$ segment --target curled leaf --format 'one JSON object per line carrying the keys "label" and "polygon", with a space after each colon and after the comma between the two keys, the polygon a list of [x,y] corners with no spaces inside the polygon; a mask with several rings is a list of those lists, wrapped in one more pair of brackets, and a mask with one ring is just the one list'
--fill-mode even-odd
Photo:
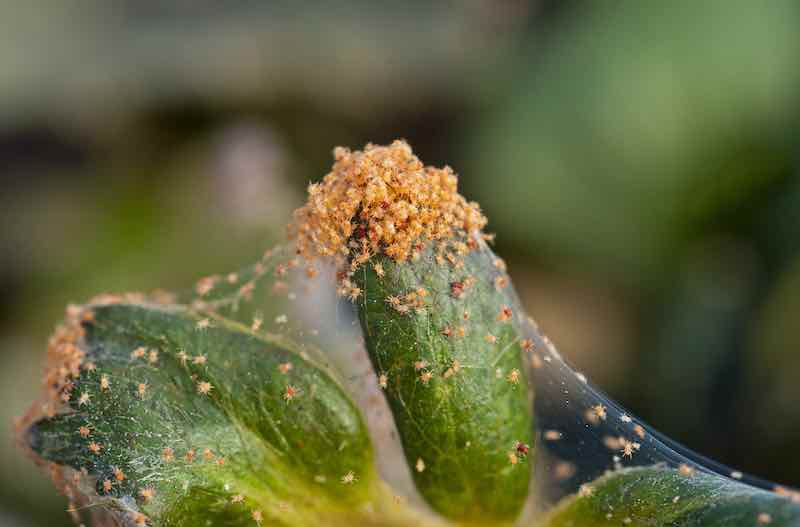
{"label": "curled leaf", "polygon": [[[369,355],[385,389],[417,487],[434,508],[446,516],[463,521],[510,524],[518,516],[527,496],[533,453],[531,446],[532,414],[518,336],[513,323],[515,300],[511,287],[496,288],[495,279],[507,280],[505,273],[494,264],[498,260],[482,242],[479,248],[457,259],[460,265],[451,265],[431,246],[412,262],[397,263],[383,256],[355,272],[353,278],[364,293],[357,305]],[[374,271],[376,265],[381,265],[383,277]]]}
{"label": "curled leaf", "polygon": [[203,317],[183,308],[125,304],[89,306],[82,316],[82,337],[74,344],[82,350],[81,374],[64,385],[62,396],[67,402],[61,412],[33,423],[26,434],[31,448],[43,459],[71,469],[64,476],[69,494],[126,521],[148,521],[155,525],[199,525],[213,520],[230,526],[265,521],[285,525],[318,525],[323,521],[334,525],[353,515],[377,496],[371,445],[359,413],[337,383],[323,369],[299,355],[224,319]]}

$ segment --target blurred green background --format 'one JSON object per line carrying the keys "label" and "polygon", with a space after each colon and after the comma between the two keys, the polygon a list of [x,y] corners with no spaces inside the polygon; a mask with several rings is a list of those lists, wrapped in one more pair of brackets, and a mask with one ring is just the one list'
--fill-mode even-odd
{"label": "blurred green background", "polygon": [[55,2],[4,2],[0,13],[0,353],[0,526],[67,526],[64,500],[14,445],[12,422],[37,394],[47,337],[68,302],[79,302],[98,292],[188,287],[200,275],[235,269],[281,239],[291,211],[302,202],[305,185],[328,171],[332,147],[407,138],[426,164],[451,164],[460,175],[463,192],[483,205],[525,304],[569,360],[625,406],[662,431],[702,453],[746,471],[787,484],[800,485],[800,201],[800,5],[792,1],[559,2],[469,1],[435,4],[411,2],[271,3],[235,0],[155,3],[132,0]]}

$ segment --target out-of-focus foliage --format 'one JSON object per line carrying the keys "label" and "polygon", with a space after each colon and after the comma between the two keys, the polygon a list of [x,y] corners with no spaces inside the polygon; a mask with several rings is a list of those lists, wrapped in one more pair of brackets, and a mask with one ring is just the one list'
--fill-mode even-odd
{"label": "out-of-focus foliage", "polygon": [[[800,467],[784,449],[764,465],[750,464],[765,444],[787,447],[800,430],[800,420],[789,411],[798,394],[779,375],[792,376],[791,338],[775,317],[794,318],[786,298],[797,298],[784,274],[797,256],[797,132],[800,128],[800,37],[794,28],[800,12],[795,2],[776,2],[759,6],[745,2],[675,2],[656,8],[635,1],[577,9],[582,15],[564,17],[546,39],[539,60],[530,68],[521,58],[510,94],[470,130],[471,166],[478,177],[469,181],[504,243],[520,248],[548,266],[598,282],[611,281],[628,297],[629,309],[636,310],[633,362],[614,361],[614,383],[630,395],[634,409],[695,448],[759,472],[769,465],[776,479],[795,479]],[[775,297],[783,298],[783,307],[775,307]],[[593,353],[590,337],[585,352]],[[762,317],[771,318],[763,330]],[[754,432],[754,420],[763,424]]]}
{"label": "out-of-focus foliage", "polygon": [[476,160],[474,171],[492,176],[476,179],[475,188],[499,232],[555,257],[565,254],[602,263],[604,271],[625,283],[649,281],[673,272],[682,248],[714,219],[744,204],[784,176],[794,149],[791,141],[800,101],[800,34],[796,33],[797,4],[778,1],[762,7],[746,2],[673,2],[667,10],[636,2],[587,9],[587,16],[569,21],[551,39],[549,52],[535,67],[527,67],[523,58],[516,66],[522,73],[510,91],[510,99],[476,127],[472,145]]}
{"label": "out-of-focus foliage", "polygon": [[14,526],[66,524],[63,503],[8,443],[10,421],[35,394],[45,340],[67,301],[82,301],[99,291],[186,286],[190,277],[230,269],[255,258],[278,237],[304,186],[325,172],[332,143],[352,146],[406,136],[429,163],[454,165],[467,196],[483,204],[524,302],[569,358],[622,402],[669,435],[719,460],[786,483],[800,484],[800,415],[792,373],[797,371],[795,350],[800,193],[796,139],[800,121],[800,39],[795,29],[800,13],[795,3],[671,2],[655,7],[637,3],[467,2],[445,8],[412,3],[345,3],[338,6],[228,2],[145,4],[138,2],[14,2],[0,8],[0,165],[5,183],[0,202],[0,395],[6,403],[0,410],[0,522]]}
{"label": "out-of-focus foliage", "polygon": [[526,20],[513,15],[529,11],[522,3],[496,6],[476,2],[462,6],[435,6],[425,2],[349,2],[337,5],[317,1],[299,8],[294,2],[253,2],[249,0],[151,3],[122,0],[21,3],[2,8],[2,18],[9,21],[0,48],[0,63],[6,65],[0,77],[0,116],[24,121],[32,116],[48,119],[90,119],[96,127],[154,106],[180,104],[193,97],[206,104],[228,108],[243,104],[271,104],[306,98],[333,112],[351,114],[392,111],[447,94],[470,94],[462,86],[476,83],[520,32],[513,30]]}

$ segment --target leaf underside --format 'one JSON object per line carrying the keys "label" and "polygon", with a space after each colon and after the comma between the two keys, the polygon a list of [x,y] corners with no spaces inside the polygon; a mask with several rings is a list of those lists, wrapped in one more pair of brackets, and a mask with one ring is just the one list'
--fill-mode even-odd
{"label": "leaf underside", "polygon": [[[371,446],[361,416],[336,381],[311,362],[235,324],[213,318],[205,329],[201,317],[183,308],[168,308],[139,305],[91,305],[92,318],[84,324],[86,357],[96,368],[83,371],[72,389],[68,412],[38,421],[28,431],[28,443],[41,458],[84,472],[82,487],[93,486],[90,503],[105,503],[123,514],[141,511],[156,525],[199,525],[216,518],[223,525],[253,525],[253,513],[285,525],[318,525],[323,517],[330,521],[368,502],[374,490]],[[142,357],[131,355],[138,347],[146,350]]]}

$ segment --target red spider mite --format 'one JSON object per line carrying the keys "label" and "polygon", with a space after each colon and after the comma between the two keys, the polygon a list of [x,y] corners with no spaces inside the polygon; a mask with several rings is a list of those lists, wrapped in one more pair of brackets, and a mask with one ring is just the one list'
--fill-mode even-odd
{"label": "red spider mite", "polygon": [[452,282],[450,285],[451,291],[451,295],[456,298],[459,298],[463,293],[464,288],[464,284],[461,282],[455,281],[457,282]]}
{"label": "red spider mite", "polygon": [[523,443],[517,441],[516,446],[516,452],[522,456],[527,456],[529,452],[529,446]]}

